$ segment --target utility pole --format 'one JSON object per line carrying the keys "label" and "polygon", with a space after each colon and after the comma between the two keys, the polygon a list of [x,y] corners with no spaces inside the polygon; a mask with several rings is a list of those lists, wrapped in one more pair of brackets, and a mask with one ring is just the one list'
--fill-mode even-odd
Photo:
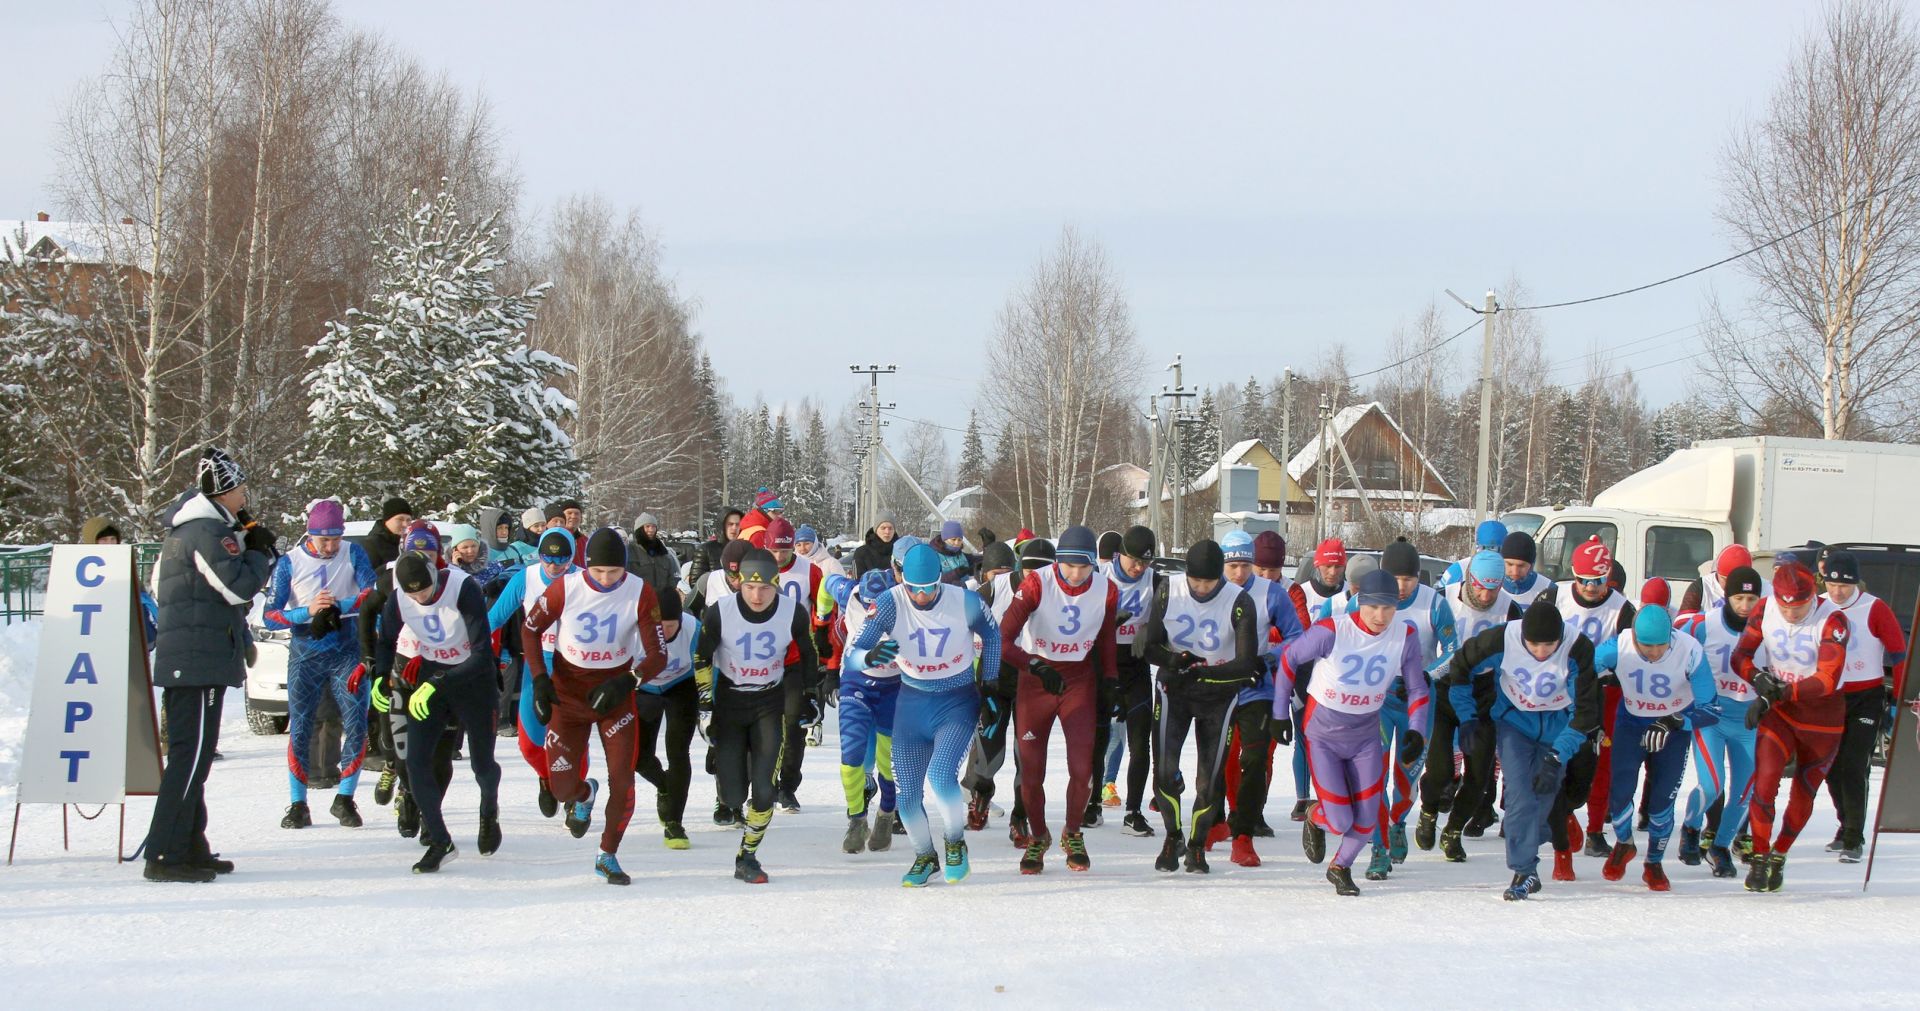
{"label": "utility pole", "polygon": [[1318,409],[1319,427],[1318,451],[1315,464],[1316,474],[1315,516],[1316,532],[1315,537],[1316,543],[1331,536],[1332,524],[1327,500],[1331,492],[1327,439],[1332,411],[1328,395],[1322,392]]}
{"label": "utility pole", "polygon": [[1151,530],[1159,530],[1161,526],[1161,497],[1165,484],[1165,469],[1161,459],[1160,422],[1157,396],[1149,395],[1149,471],[1146,494],[1146,526]]}
{"label": "utility pole", "polygon": [[1290,489],[1295,484],[1287,468],[1292,453],[1290,423],[1293,404],[1293,374],[1291,368],[1284,370],[1281,441],[1279,458],[1282,469],[1281,533],[1284,537],[1287,533],[1287,518],[1290,507]]}
{"label": "utility pole", "polygon": [[1469,311],[1481,314],[1483,325],[1483,340],[1479,395],[1480,418],[1478,448],[1476,488],[1474,507],[1476,525],[1489,517],[1490,461],[1494,352],[1494,321],[1499,309],[1494,290],[1486,291],[1484,308],[1476,308],[1448,289],[1446,294]]}
{"label": "utility pole", "polygon": [[1174,384],[1171,390],[1163,389],[1162,397],[1173,402],[1167,415],[1169,448],[1172,461],[1174,488],[1169,551],[1184,551],[1186,546],[1182,533],[1186,481],[1184,457],[1180,428],[1198,421],[1184,408],[1184,401],[1198,395],[1186,389],[1183,383],[1182,355],[1176,355],[1172,363],[1166,368],[1174,373]]}
{"label": "utility pole", "polygon": [[867,433],[862,452],[858,454],[861,462],[856,499],[856,526],[863,530],[871,527],[879,511],[878,478],[878,453],[873,450],[880,444],[880,412],[898,406],[891,403],[882,404],[878,394],[878,377],[883,374],[891,375],[897,372],[897,365],[849,365],[850,374],[868,376],[870,384],[859,406],[867,413]]}

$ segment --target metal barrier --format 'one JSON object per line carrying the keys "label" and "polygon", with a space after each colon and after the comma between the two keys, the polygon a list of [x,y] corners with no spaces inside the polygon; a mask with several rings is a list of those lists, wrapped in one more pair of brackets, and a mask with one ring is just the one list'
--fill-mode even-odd
{"label": "metal barrier", "polygon": [[[0,547],[0,623],[11,623],[39,617],[42,613],[52,549],[49,545],[20,548]],[[152,569],[157,561],[161,546],[157,543],[134,544],[136,567],[140,584],[145,587],[150,583]]]}

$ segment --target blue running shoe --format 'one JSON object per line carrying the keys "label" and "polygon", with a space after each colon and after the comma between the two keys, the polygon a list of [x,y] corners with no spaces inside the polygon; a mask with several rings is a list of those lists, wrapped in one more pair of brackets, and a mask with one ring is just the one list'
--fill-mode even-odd
{"label": "blue running shoe", "polygon": [[970,875],[970,862],[966,843],[962,840],[946,844],[945,882],[956,885]]}
{"label": "blue running shoe", "polygon": [[914,888],[923,887],[927,885],[940,866],[938,859],[931,853],[917,855],[910,869],[902,878],[903,887]]}
{"label": "blue running shoe", "polygon": [[606,880],[609,884],[626,886],[631,884],[631,878],[621,868],[615,855],[603,852],[597,855],[594,869],[596,874]]}
{"label": "blue running shoe", "polygon": [[576,802],[569,805],[565,823],[567,828],[575,838],[582,838],[590,828],[593,810],[599,787],[597,779],[588,779],[586,783],[589,789],[589,796],[584,802]]}

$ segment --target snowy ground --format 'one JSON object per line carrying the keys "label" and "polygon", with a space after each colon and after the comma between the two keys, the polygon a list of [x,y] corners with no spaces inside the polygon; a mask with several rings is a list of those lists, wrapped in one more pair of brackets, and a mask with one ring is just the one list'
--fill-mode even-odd
{"label": "snowy ground", "polygon": [[[17,863],[0,871],[0,981],[9,1007],[166,1005],[328,1007],[417,993],[430,1006],[531,1006],[562,996],[570,1007],[596,1007],[602,999],[819,1007],[1193,1006],[1201,997],[1307,1006],[1476,1007],[1603,1000],[1627,987],[1636,1001],[1665,1006],[1916,1005],[1920,995],[1896,952],[1920,927],[1920,839],[1884,837],[1871,893],[1861,894],[1861,872],[1819,851],[1834,830],[1826,798],[1788,867],[1786,893],[1762,897],[1669,858],[1675,892],[1653,896],[1636,880],[1602,882],[1597,859],[1579,858],[1580,882],[1552,884],[1534,902],[1505,904],[1499,839],[1467,840],[1471,861],[1457,866],[1416,850],[1387,883],[1362,882],[1360,899],[1339,899],[1300,854],[1283,787],[1268,815],[1282,835],[1264,842],[1265,867],[1238,869],[1217,849],[1211,877],[1157,874],[1150,865],[1160,840],[1123,837],[1112,824],[1088,831],[1094,871],[1070,876],[1053,853],[1044,877],[1021,878],[1001,820],[972,838],[975,875],[962,885],[899,889],[908,853],[842,855],[837,846],[843,827],[834,746],[808,751],[801,815],[777,815],[761,855],[774,881],[753,889],[730,878],[737,833],[705,825],[712,786],[696,774],[689,852],[662,848],[645,783],[622,857],[634,886],[609,888],[590,873],[595,837],[578,841],[536,812],[532,774],[502,739],[504,848],[490,859],[471,850],[477,791],[458,777],[448,802],[461,857],[434,878],[407,873],[420,848],[392,831],[390,813],[362,793],[367,828],[343,831],[324,815],[326,793],[315,794],[316,828],[283,831],[285,739],[249,736],[234,691],[210,788],[211,838],[240,870],[210,886],[156,885],[140,881],[138,864],[113,864],[115,816],[73,824],[73,851],[61,853],[58,808],[23,809]],[[25,699],[0,696],[0,757],[17,747]],[[127,805],[130,845],[142,835],[152,804],[137,798]],[[0,686],[19,687],[4,668],[19,657],[17,632],[0,653]],[[11,776],[0,789],[0,813],[12,798]]]}

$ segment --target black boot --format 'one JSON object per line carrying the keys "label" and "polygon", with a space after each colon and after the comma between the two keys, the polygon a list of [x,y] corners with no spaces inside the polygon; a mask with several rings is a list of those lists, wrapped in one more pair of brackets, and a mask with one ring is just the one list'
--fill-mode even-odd
{"label": "black boot", "polygon": [[429,842],[421,859],[412,866],[415,874],[432,873],[439,871],[444,863],[451,861],[457,856],[457,849],[450,840],[446,842]]}
{"label": "black boot", "polygon": [[214,881],[216,874],[215,870],[195,863],[147,860],[142,875],[147,881],[177,883],[204,883]]}
{"label": "black boot", "polygon": [[403,838],[415,838],[419,832],[419,812],[409,792],[401,792],[396,794],[393,807],[396,815],[396,827]]}
{"label": "black boot", "polygon": [[1440,844],[1444,858],[1450,862],[1464,862],[1468,859],[1461,840],[1461,833],[1457,830],[1448,829],[1441,833]]}
{"label": "black boot", "polygon": [[502,835],[497,816],[483,813],[480,817],[477,845],[479,853],[484,856],[489,856],[497,852],[502,841]]}
{"label": "black boot", "polygon": [[358,812],[353,797],[346,795],[336,795],[330,808],[330,814],[337,819],[341,827],[354,828],[362,827],[362,819]]}
{"label": "black boot", "polygon": [[1160,853],[1155,862],[1155,870],[1163,872],[1174,872],[1178,870],[1185,850],[1182,834],[1176,832],[1170,832],[1163,843]]}
{"label": "black boot", "polygon": [[1683,827],[1681,844],[1679,850],[1679,858],[1681,862],[1689,866],[1698,866],[1702,861],[1701,834],[1698,829]]}
{"label": "black boot", "polygon": [[1210,869],[1205,853],[1206,849],[1204,845],[1195,845],[1187,848],[1184,865],[1185,871],[1189,873],[1202,874],[1210,873]]}
{"label": "black boot", "polygon": [[557,814],[559,805],[557,800],[552,793],[547,780],[543,778],[539,780],[537,799],[538,808],[543,817],[552,818]]}
{"label": "black boot", "polygon": [[736,879],[749,884],[763,884],[769,881],[768,876],[757,860],[757,856],[753,853],[742,851],[736,855],[734,875]]}
{"label": "black boot", "polygon": [[1326,848],[1326,832],[1315,824],[1310,817],[1303,822],[1302,835],[1303,850],[1310,863],[1319,864],[1324,860]]}

